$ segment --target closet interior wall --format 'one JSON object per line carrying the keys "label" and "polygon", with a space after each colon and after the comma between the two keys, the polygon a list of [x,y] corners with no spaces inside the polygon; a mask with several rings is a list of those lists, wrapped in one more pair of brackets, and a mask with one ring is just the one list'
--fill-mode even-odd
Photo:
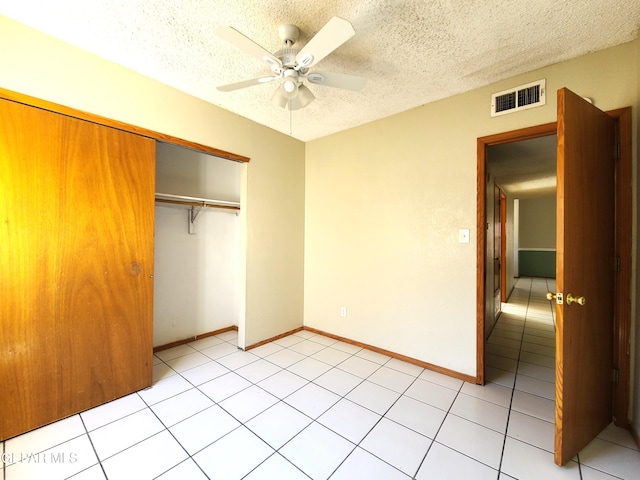
{"label": "closet interior wall", "polygon": [[[232,326],[238,326],[240,311],[239,275],[240,265],[240,224],[237,210],[193,207],[186,205],[155,202],[155,266],[153,346],[157,347]],[[227,202],[240,202],[240,174],[241,164],[174,145],[158,142],[156,150],[156,193],[209,199]],[[195,216],[190,234],[190,216]]]}

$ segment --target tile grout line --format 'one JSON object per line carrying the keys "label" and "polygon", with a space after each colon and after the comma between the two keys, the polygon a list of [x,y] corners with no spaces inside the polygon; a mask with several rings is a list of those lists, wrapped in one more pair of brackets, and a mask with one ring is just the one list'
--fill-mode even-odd
{"label": "tile grout line", "polygon": [[[143,402],[147,405],[147,409],[154,415],[164,428],[164,431],[168,432],[175,441],[182,449],[187,455],[187,458],[176,464],[172,466],[168,469],[153,478],[157,478],[162,475],[168,472],[187,461],[187,460],[191,459],[200,471],[204,474],[207,479],[210,477],[205,473],[197,462],[193,458],[193,457],[186,449],[179,440],[178,440],[170,429],[162,420],[145,400],[141,398]],[[161,430],[142,441],[145,441],[163,432]],[[195,415],[203,411],[208,410],[206,409],[194,414]],[[139,442],[134,445],[137,445],[143,442]],[[133,445],[130,447],[129,448],[133,447]],[[193,416],[188,417],[189,418]]]}
{"label": "tile grout line", "polygon": [[[502,467],[508,434],[509,423],[511,418],[511,414],[513,405],[513,400],[516,388],[521,352],[521,347],[518,356],[511,394],[504,434],[503,443],[498,470],[498,475],[504,473],[508,475],[506,472],[502,472]],[[530,283],[529,292],[527,299],[527,306],[525,310],[522,333],[520,344],[522,347],[522,338],[524,338],[525,328],[526,328],[527,314],[531,297],[532,282]]]}
{"label": "tile grout line", "polygon": [[[433,438],[425,454],[419,464],[415,474],[410,478],[415,479],[423,465],[433,445],[436,441],[436,439],[446,420],[450,413],[451,408],[459,396],[464,385],[464,382],[463,382],[457,392],[447,411],[446,412],[440,425],[435,433]],[[463,455],[468,457],[468,455],[464,454]],[[449,447],[445,445],[448,449]]]}
{"label": "tile grout line", "polygon": [[[102,472],[106,480],[108,477],[105,470],[101,460],[96,449],[93,441],[91,437],[87,428],[84,420],[80,414],[78,414],[86,433],[88,439],[94,452],[99,465]],[[87,469],[93,467],[91,466],[84,470],[83,471],[87,470]],[[77,473],[73,475],[76,475],[82,472],[77,472]]]}

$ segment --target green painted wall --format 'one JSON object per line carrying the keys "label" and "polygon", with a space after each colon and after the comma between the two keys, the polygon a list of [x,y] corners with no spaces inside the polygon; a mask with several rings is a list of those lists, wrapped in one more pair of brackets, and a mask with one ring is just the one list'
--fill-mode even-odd
{"label": "green painted wall", "polygon": [[519,276],[530,276],[555,278],[556,274],[556,251],[526,250],[521,250],[518,252],[519,270]]}

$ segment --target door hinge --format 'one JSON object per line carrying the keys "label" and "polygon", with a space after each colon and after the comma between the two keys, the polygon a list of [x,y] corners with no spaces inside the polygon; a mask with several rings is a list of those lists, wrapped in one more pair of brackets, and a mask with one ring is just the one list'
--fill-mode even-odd
{"label": "door hinge", "polygon": [[620,272],[621,270],[621,260],[620,256],[616,256],[615,259],[615,270],[616,272]]}
{"label": "door hinge", "polygon": [[614,148],[615,148],[614,154],[614,158],[617,160],[621,159],[621,145],[618,143],[617,143]]}
{"label": "door hinge", "polygon": [[618,384],[619,378],[619,371],[617,368],[613,368],[612,371],[612,380],[614,384]]}

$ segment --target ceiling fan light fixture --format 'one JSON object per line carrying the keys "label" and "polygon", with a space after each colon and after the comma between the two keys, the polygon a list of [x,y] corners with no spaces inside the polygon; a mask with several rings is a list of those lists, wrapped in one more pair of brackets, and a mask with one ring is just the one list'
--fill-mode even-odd
{"label": "ceiling fan light fixture", "polygon": [[295,98],[298,94],[299,84],[298,74],[294,69],[289,69],[284,72],[283,79],[281,83],[281,87],[282,95],[287,98],[291,99]]}
{"label": "ceiling fan light fixture", "polygon": [[297,92],[298,86],[296,81],[292,79],[288,79],[284,81],[283,80],[282,87],[285,95],[291,97],[291,98],[295,96]]}
{"label": "ceiling fan light fixture", "polygon": [[311,103],[315,98],[312,92],[304,85],[298,85],[297,97],[289,98],[283,94],[281,86],[275,90],[274,94],[272,97],[272,103],[281,108],[291,110],[297,110],[305,107]]}
{"label": "ceiling fan light fixture", "polygon": [[298,95],[294,100],[298,102],[301,105],[297,108],[303,108],[310,104],[316,98],[313,94],[310,89],[303,85],[300,85],[298,89]]}
{"label": "ceiling fan light fixture", "polygon": [[274,95],[273,95],[271,100],[273,104],[279,107],[284,109],[287,108],[288,103],[289,99],[283,95],[282,96],[281,89],[282,88],[279,88],[275,90]]}

